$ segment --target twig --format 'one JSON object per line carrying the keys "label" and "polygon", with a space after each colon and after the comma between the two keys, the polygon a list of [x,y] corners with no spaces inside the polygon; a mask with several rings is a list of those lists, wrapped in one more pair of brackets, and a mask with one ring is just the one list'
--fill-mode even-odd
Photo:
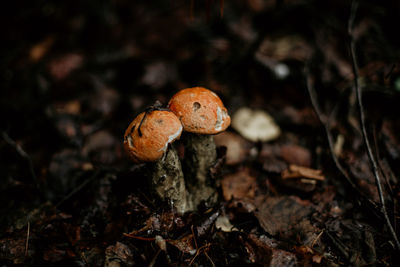
{"label": "twig", "polygon": [[11,146],[16,150],[18,154],[28,162],[29,170],[30,173],[33,181],[35,183],[35,187],[41,192],[42,192],[40,184],[35,173],[34,166],[31,158],[28,154],[28,153],[24,151],[24,149],[11,138],[7,133],[3,131],[2,134],[2,136],[5,142]]}
{"label": "twig", "polygon": [[349,256],[350,256],[347,248],[341,241],[337,239],[328,232],[330,231],[324,231],[324,234],[330,239],[333,244],[343,255],[348,262],[349,260]]}
{"label": "twig", "polygon": [[25,257],[29,256],[28,255],[29,242],[30,234],[30,223],[28,220],[27,227],[27,232],[25,246]]}
{"label": "twig", "polygon": [[326,230],[323,229],[317,236],[313,241],[311,245],[311,248],[312,250],[315,244],[320,238],[324,232]]}
{"label": "twig", "polygon": [[[189,266],[191,266],[196,258],[199,256],[202,250],[205,252],[206,248],[207,250],[211,244],[212,243],[206,243],[206,244],[197,249],[195,256],[193,257],[189,264]],[[213,263],[212,260],[211,262]]]}
{"label": "twig", "polygon": [[148,266],[151,267],[153,267],[154,266],[159,255],[162,250],[160,249],[159,249]]}
{"label": "twig", "polygon": [[58,207],[75,194],[77,193],[96,178],[99,172],[99,170],[96,170],[94,174],[83,182],[81,184],[68,194],[55,205],[55,207]]}
{"label": "twig", "polygon": [[206,256],[211,263],[213,267],[215,267],[215,265],[213,261],[206,251],[204,251],[205,256]]}
{"label": "twig", "polygon": [[387,186],[388,192],[390,197],[393,202],[394,200],[394,193],[390,185],[390,180],[388,176],[389,174],[392,178],[393,176],[393,174],[391,170],[387,168],[387,166],[384,167],[383,164],[382,159],[379,154],[378,144],[377,139],[376,128],[375,126],[372,133],[373,135],[373,142],[376,159],[379,169],[380,169],[384,179],[384,181]]}
{"label": "twig", "polygon": [[131,238],[140,240],[145,241],[153,241],[156,239],[153,237],[145,237],[137,236],[127,233],[123,233],[124,236]]}
{"label": "twig", "polygon": [[372,201],[362,192],[358,188],[355,183],[351,179],[349,174],[339,161],[334,151],[334,143],[332,135],[330,130],[329,121],[328,117],[322,112],[318,103],[317,99],[313,85],[313,80],[309,72],[308,66],[306,66],[305,71],[306,81],[306,85],[310,98],[313,107],[317,116],[324,128],[327,138],[330,153],[333,160],[337,168],[341,173],[353,190],[359,194],[363,199],[375,209],[379,207]]}
{"label": "twig", "polygon": [[358,70],[359,72],[358,64],[356,58],[355,48],[355,44],[352,31],[354,23],[356,11],[358,6],[358,1],[352,1],[351,12],[349,17],[348,26],[348,31],[350,39],[350,51],[352,63],[352,67],[354,78],[354,90],[356,91],[357,101],[359,112],[359,119],[360,119],[363,138],[367,151],[368,156],[371,164],[375,179],[381,204],[381,210],[384,216],[386,223],[395,242],[398,250],[400,250],[400,243],[388,216],[385,204],[385,200],[383,194],[382,184],[377,162],[376,162],[368,137],[365,122],[365,117],[363,104],[362,99],[362,92],[358,82],[359,75]]}
{"label": "twig", "polygon": [[196,240],[196,236],[194,232],[194,227],[195,226],[191,225],[191,230],[193,237],[196,249],[197,250],[198,249],[198,245]]}

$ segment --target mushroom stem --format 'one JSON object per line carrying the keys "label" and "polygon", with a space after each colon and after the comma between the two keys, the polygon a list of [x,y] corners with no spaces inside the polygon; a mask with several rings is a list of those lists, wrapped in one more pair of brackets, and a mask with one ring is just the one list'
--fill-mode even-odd
{"label": "mushroom stem", "polygon": [[185,151],[184,168],[186,180],[186,184],[189,194],[189,202],[195,209],[203,200],[206,207],[210,207],[217,202],[216,183],[211,177],[210,173],[210,169],[215,163],[217,156],[215,143],[212,135],[204,135],[192,133],[184,133],[183,140],[185,144]]}
{"label": "mushroom stem", "polygon": [[185,185],[184,178],[180,161],[176,149],[170,145],[163,157],[154,163],[150,163],[150,172],[152,187],[160,199],[164,201],[169,201],[172,206],[176,209],[178,213],[182,214],[190,209],[187,200],[187,195]]}

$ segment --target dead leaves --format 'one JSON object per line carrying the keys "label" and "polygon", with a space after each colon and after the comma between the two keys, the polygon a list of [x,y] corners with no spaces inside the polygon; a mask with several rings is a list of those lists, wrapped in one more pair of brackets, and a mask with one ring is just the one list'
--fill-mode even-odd
{"label": "dead leaves", "polygon": [[284,250],[277,248],[278,244],[273,240],[264,235],[258,236],[254,234],[250,234],[245,242],[245,247],[247,251],[249,256],[249,260],[254,263],[260,263],[265,266],[296,266],[298,262],[294,254]]}
{"label": "dead leaves", "polygon": [[290,237],[294,228],[298,226],[301,221],[306,220],[311,213],[311,203],[302,200],[296,197],[268,197],[262,201],[258,206],[257,204],[258,210],[254,213],[263,229],[268,233],[272,235],[279,235],[285,237]]}
{"label": "dead leaves", "polygon": [[[322,171],[295,165],[290,165],[288,169],[285,169],[282,173],[282,179],[283,179],[303,178],[307,179],[319,181],[324,181],[325,177],[322,175]],[[301,181],[308,182],[304,180],[303,180]]]}
{"label": "dead leaves", "polygon": [[221,182],[223,195],[224,199],[228,201],[233,198],[237,199],[250,198],[254,198],[255,194],[256,182],[256,178],[251,175],[248,170],[243,170],[236,173],[230,174],[225,176]]}
{"label": "dead leaves", "polygon": [[192,255],[195,251],[194,242],[194,238],[193,234],[190,234],[185,236],[180,239],[176,240],[167,240],[168,244],[175,246],[175,247],[181,251],[181,252],[190,254]]}

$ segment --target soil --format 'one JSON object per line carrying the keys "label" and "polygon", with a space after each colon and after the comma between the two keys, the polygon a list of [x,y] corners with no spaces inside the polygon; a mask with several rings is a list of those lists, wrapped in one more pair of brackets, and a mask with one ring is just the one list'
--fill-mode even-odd
{"label": "soil", "polygon": [[[2,43],[0,63],[0,203],[0,265],[59,266],[389,266],[397,266],[399,259],[399,229],[400,117],[400,79],[398,22],[400,7],[399,1],[313,1],[309,0],[269,1],[256,0],[206,1],[136,1],[117,0],[113,1],[24,1],[12,1],[0,11]],[[218,158],[207,172],[218,193],[216,205],[201,205],[195,210],[180,215],[169,202],[158,199],[149,181],[147,164],[133,164],[123,149],[123,133],[135,116],[157,101],[165,106],[171,96],[181,89],[202,85],[220,96],[232,117],[242,107],[269,113],[280,130],[280,135],[270,140],[248,140],[234,127],[215,137]],[[186,157],[184,141],[174,143],[182,163]]]}

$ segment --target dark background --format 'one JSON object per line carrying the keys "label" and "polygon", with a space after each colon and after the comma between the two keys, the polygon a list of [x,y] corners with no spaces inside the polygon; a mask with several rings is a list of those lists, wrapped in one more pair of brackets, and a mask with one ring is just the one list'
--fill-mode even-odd
{"label": "dark background", "polygon": [[[206,257],[203,252],[194,260],[195,264],[215,265],[250,264],[288,266],[276,253],[289,253],[298,265],[392,265],[396,259],[395,246],[379,211],[379,201],[373,176],[363,143],[353,87],[354,78],[349,50],[350,40],[348,29],[352,1],[281,1],[257,0],[195,1],[171,0],[133,1],[116,0],[112,1],[8,1],[0,10],[1,47],[0,72],[0,203],[0,263],[44,264],[103,265],[107,255],[113,255],[124,265],[148,265],[154,260],[156,264],[189,265],[194,256],[174,247],[159,255],[153,238],[157,234],[166,239],[179,240],[190,232],[190,225],[201,225],[211,214],[201,212],[180,217],[152,199],[140,165],[133,165],[125,155],[122,146],[123,133],[133,117],[158,100],[165,104],[174,93],[186,87],[203,86],[215,91],[223,100],[231,115],[242,106],[264,109],[274,117],[283,132],[279,139],[266,143],[249,143],[246,149],[260,152],[225,170],[221,174],[231,174],[246,168],[257,180],[257,197],[297,197],[297,201],[308,201],[310,232],[324,230],[318,249],[304,250],[304,227],[289,235],[270,234],[259,214],[223,200],[220,204],[241,232],[222,233],[211,227],[206,234],[198,233],[199,243],[212,244]],[[384,192],[392,224],[398,225],[398,174],[400,170],[399,109],[400,80],[399,53],[400,42],[398,26],[400,2],[394,1],[359,1],[352,34],[355,45],[369,133],[384,176]],[[293,162],[281,155],[282,145],[301,147],[310,155],[309,167],[324,171],[326,180],[310,190],[280,183],[280,172]],[[321,112],[330,117],[330,130],[335,139],[340,135],[346,140],[339,158],[355,184],[376,206],[367,205],[364,198],[355,193],[332,160],[325,131],[314,112],[306,86],[307,75],[312,76]],[[147,241],[131,239],[121,234],[139,229],[155,215],[163,226],[146,235]],[[267,245],[260,236],[266,235],[279,245]],[[125,253],[117,252],[116,243],[123,242]],[[332,215],[332,207],[341,207],[340,215]],[[296,209],[289,200],[288,214]],[[25,241],[28,235],[30,241],[27,251]],[[287,73],[280,75],[282,67]]]}

